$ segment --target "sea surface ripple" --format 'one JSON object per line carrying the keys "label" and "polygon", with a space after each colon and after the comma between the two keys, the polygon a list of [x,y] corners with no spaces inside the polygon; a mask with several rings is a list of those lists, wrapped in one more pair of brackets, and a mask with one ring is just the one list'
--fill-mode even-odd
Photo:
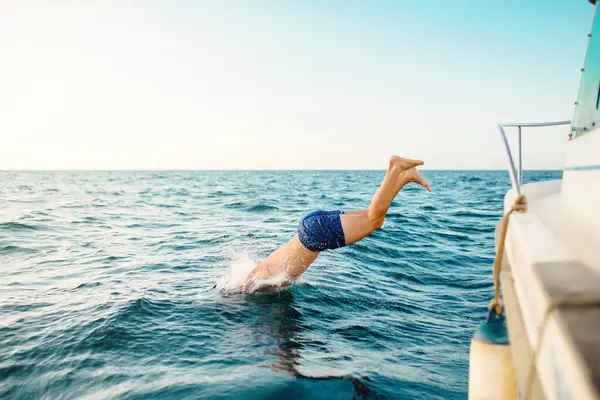
{"label": "sea surface ripple", "polygon": [[[25,399],[121,398],[126,399],[178,398],[311,399],[391,398],[404,399],[467,399],[468,348],[473,329],[484,320],[491,293],[490,272],[494,254],[493,233],[509,183],[506,172],[425,171],[435,190],[430,194],[415,185],[406,187],[394,202],[383,229],[354,245],[323,254],[296,284],[276,294],[227,295],[213,286],[238,267],[251,265],[293,236],[301,216],[315,209],[365,209],[384,175],[383,171],[171,172],[0,172],[0,398]],[[560,172],[527,172],[527,180],[560,179]]]}

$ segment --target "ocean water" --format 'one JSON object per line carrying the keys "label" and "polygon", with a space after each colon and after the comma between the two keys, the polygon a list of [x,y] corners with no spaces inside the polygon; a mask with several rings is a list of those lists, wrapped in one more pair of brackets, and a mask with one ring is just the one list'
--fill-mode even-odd
{"label": "ocean water", "polygon": [[[364,209],[385,173],[381,171],[175,172],[0,172],[0,398],[19,399],[123,398],[128,399],[174,398],[179,399],[351,399],[374,398],[413,399],[467,399],[468,345],[474,328],[483,321],[492,291],[490,274],[494,253],[493,233],[509,183],[507,172],[424,171],[433,186],[432,194],[410,184],[397,197],[382,229],[357,244],[322,254],[297,283],[279,292],[232,296],[222,289],[238,285],[255,263],[293,235],[300,217],[315,209]],[[527,172],[528,181],[560,178],[560,172]]]}

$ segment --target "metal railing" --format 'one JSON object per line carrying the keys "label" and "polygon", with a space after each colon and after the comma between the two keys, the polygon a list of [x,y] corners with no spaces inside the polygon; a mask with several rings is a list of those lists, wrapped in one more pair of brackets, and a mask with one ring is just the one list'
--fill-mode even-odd
{"label": "metal railing", "polygon": [[[510,166],[509,171],[512,186],[517,192],[519,196],[521,194],[522,178],[522,128],[527,127],[543,127],[565,125],[571,124],[571,121],[555,121],[553,122],[525,123],[518,122],[516,123],[510,123],[498,124],[498,128],[502,136]],[[508,128],[509,127],[514,127],[518,128],[518,167],[516,167],[514,161],[504,128]]]}

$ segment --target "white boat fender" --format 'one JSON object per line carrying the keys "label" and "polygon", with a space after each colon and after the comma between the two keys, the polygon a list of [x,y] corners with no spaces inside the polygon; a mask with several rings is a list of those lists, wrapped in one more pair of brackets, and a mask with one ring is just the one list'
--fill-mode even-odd
{"label": "white boat fender", "polygon": [[497,315],[493,307],[489,313],[487,320],[476,330],[471,341],[469,369],[469,400],[515,400],[518,396],[518,391],[504,314]]}

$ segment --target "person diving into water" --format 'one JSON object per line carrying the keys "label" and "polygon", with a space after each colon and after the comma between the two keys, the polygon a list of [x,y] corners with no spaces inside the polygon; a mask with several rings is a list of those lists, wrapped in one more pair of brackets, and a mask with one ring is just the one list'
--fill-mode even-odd
{"label": "person diving into water", "polygon": [[368,208],[363,210],[341,211],[326,211],[320,210],[311,212],[301,219],[297,233],[291,240],[280,247],[257,265],[248,275],[242,288],[242,292],[248,293],[274,286],[285,286],[290,284],[306,271],[322,251],[336,249],[356,242],[371,234],[382,227],[384,219],[395,197],[406,184],[413,182],[419,184],[431,192],[431,185],[415,167],[423,165],[423,161],[407,159],[395,156],[391,156],[385,177],[374,195]]}

